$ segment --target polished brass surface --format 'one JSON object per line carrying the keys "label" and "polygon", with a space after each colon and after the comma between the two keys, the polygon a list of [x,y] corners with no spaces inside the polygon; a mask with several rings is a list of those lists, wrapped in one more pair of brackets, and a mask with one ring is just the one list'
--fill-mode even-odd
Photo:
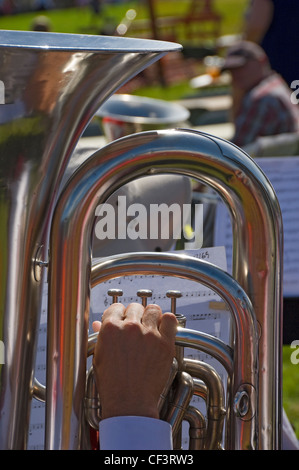
{"label": "polished brass surface", "polygon": [[[89,282],[91,265],[90,250],[90,240],[96,204],[104,201],[119,187],[132,179],[147,175],[164,173],[183,174],[209,185],[223,198],[231,213],[233,236],[233,277],[246,293],[252,303],[259,329],[259,361],[257,370],[253,358],[246,360],[237,348],[235,354],[240,373],[258,374],[258,396],[259,423],[258,434],[244,433],[247,421],[243,418],[238,421],[239,428],[236,434],[242,442],[233,443],[235,447],[256,447],[264,449],[280,448],[281,439],[281,329],[282,314],[281,310],[282,222],[278,201],[270,182],[254,161],[242,151],[226,141],[194,131],[177,129],[136,134],[114,141],[94,154],[86,163],[81,166],[65,188],[57,205],[53,220],[50,246],[51,260],[49,275],[50,305],[50,357],[60,357],[59,349],[62,345],[58,327],[63,320],[75,326],[68,341],[75,345],[76,339],[87,336],[86,326],[84,334],[76,332],[74,318],[86,324],[86,316],[89,309]],[[65,375],[61,389],[67,389],[70,400],[77,388]],[[248,343],[253,336],[244,333],[250,326],[237,330],[241,343]],[[49,370],[48,383],[58,385],[56,374]],[[72,266],[73,275],[70,280],[62,266]],[[59,420],[58,409],[49,414]],[[62,302],[60,292],[63,284],[65,295]],[[76,197],[78,184],[81,189],[80,198]],[[254,395],[256,390],[249,387],[249,394]],[[49,390],[50,397],[57,390]],[[214,279],[214,289],[218,285]],[[59,363],[58,372],[63,365]],[[67,420],[63,419],[62,428]]]}
{"label": "polished brass surface", "polygon": [[0,105],[0,234],[1,256],[0,325],[1,339],[5,346],[5,364],[1,365],[0,386],[0,447],[6,449],[21,449],[26,448],[32,382],[43,285],[43,268],[48,263],[48,241],[53,211],[64,173],[78,139],[101,104],[125,82],[169,51],[179,50],[181,46],[169,43],[123,38],[60,34],[56,33],[9,31],[1,30],[0,35],[0,79],[3,86],[4,97]]}

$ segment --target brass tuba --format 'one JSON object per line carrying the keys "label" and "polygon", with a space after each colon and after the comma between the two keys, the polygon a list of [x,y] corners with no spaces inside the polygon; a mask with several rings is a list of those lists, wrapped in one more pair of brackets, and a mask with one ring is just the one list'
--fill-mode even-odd
{"label": "brass tuba", "polygon": [[[181,46],[160,42],[40,33],[0,32],[1,79],[5,86],[5,105],[1,105],[1,130],[0,141],[1,163],[1,328],[6,355],[1,370],[0,394],[1,398],[0,439],[2,448],[25,448],[31,397],[35,395],[46,399],[46,431],[45,448],[50,449],[82,449],[83,408],[86,384],[86,357],[92,353],[94,337],[88,338],[89,299],[91,286],[120,271],[163,272],[196,280],[214,288],[228,303],[234,322],[234,350],[203,333],[178,328],[177,345],[208,349],[226,366],[230,377],[227,448],[246,449],[279,449],[281,440],[281,302],[282,224],[278,201],[269,181],[250,157],[228,142],[190,130],[148,131],[116,140],[94,154],[82,164],[57,196],[61,180],[74,146],[86,125],[103,101],[133,75],[168,51],[176,50]],[[212,265],[174,254],[137,254],[113,257],[92,268],[92,233],[96,205],[105,201],[117,189],[136,178],[158,174],[179,174],[197,179],[210,186],[223,198],[231,213],[233,232],[233,278]],[[48,277],[47,377],[45,390],[34,381],[34,360],[43,281],[45,270]],[[205,393],[197,377],[206,377],[206,383],[213,383],[213,371],[208,375],[203,365],[189,362],[180,356],[176,376],[191,378],[190,388]],[[167,417],[178,430],[183,418],[195,424],[200,420],[189,406],[187,396],[185,416],[177,416],[177,407]],[[209,441],[212,448],[215,433],[212,429]],[[222,427],[222,416],[217,416],[216,424]],[[199,431],[198,424],[191,425],[195,435]]]}
{"label": "brass tuba", "polygon": [[[236,349],[234,359],[243,373],[249,365],[251,375],[257,374],[256,381],[237,379],[236,388],[231,392],[237,401],[246,402],[246,413],[237,420],[239,428],[237,443],[233,442],[233,448],[278,448],[280,444],[281,402],[280,378],[281,310],[281,263],[282,231],[280,209],[272,186],[256,164],[243,152],[228,142],[190,130],[172,130],[168,131],[151,131],[128,136],[113,142],[92,155],[76,172],[65,187],[56,206],[51,229],[49,269],[49,322],[48,326],[49,364],[56,358],[55,364],[47,369],[47,431],[49,448],[77,446],[70,432],[72,422],[78,430],[80,413],[77,407],[84,397],[85,369],[82,364],[86,359],[84,353],[87,347],[89,302],[91,270],[91,235],[96,205],[107,199],[116,189],[134,178],[161,173],[183,174],[198,179],[214,188],[223,198],[229,207],[232,216],[234,245],[234,279],[248,296],[252,304],[257,324],[259,353],[257,370],[254,355],[248,360]],[[243,328],[236,328],[236,343],[257,342],[255,331],[251,337]],[[258,423],[257,430],[246,433],[243,429],[253,417]],[[62,324],[73,325],[67,336],[61,338]],[[214,275],[215,287],[220,284]],[[55,394],[56,402],[51,402],[51,397]],[[70,268],[73,274],[71,279],[68,275]],[[68,355],[61,354],[67,347]],[[67,398],[68,406],[62,406]],[[77,195],[80,186],[80,199]]]}

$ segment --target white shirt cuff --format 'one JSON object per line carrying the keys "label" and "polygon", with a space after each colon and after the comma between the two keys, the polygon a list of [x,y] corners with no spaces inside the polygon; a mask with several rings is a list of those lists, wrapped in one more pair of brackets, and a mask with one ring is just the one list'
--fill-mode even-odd
{"label": "white shirt cuff", "polygon": [[101,450],[172,450],[172,436],[170,424],[161,420],[152,418],[137,416],[122,416],[109,418],[102,420],[99,425],[100,447]]}

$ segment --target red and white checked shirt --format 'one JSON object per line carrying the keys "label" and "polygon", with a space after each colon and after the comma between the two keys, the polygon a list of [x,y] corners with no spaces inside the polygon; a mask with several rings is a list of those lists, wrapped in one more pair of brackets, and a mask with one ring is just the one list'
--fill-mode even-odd
{"label": "red and white checked shirt", "polygon": [[299,132],[299,105],[291,103],[291,95],[292,91],[277,73],[273,73],[248,92],[243,99],[238,115],[235,120],[235,133],[233,142],[240,147],[244,146],[255,141],[255,139],[261,136],[277,135],[283,133]]}

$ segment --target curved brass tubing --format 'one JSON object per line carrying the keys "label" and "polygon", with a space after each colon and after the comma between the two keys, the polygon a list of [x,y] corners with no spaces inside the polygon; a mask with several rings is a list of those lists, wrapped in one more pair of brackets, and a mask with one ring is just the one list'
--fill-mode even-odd
{"label": "curved brass tubing", "polygon": [[[258,354],[257,327],[251,303],[242,289],[232,277],[212,264],[188,256],[171,253],[129,253],[106,258],[92,267],[92,273],[91,282],[93,287],[100,283],[123,275],[144,274],[151,274],[180,277],[199,282],[215,290],[227,303],[232,313],[235,334],[234,339],[235,349],[234,351],[220,340],[212,336],[186,328],[178,327],[176,338],[176,344],[180,346],[189,347],[206,352],[216,358],[227,370],[231,387],[229,408],[233,410],[233,403],[235,395],[244,382],[252,385],[252,390],[257,390],[257,358]],[[199,364],[195,365],[191,360],[183,359],[182,372],[194,377],[203,378],[211,386],[208,407],[210,422],[208,428],[208,441],[211,448],[218,447],[219,437],[222,433],[224,404],[221,386],[216,385],[212,375],[204,374],[206,369]],[[255,448],[256,424],[258,414],[255,393],[251,393],[249,398],[251,405],[248,410],[248,415],[241,418],[234,413],[230,413],[232,422],[228,424],[228,433],[227,444],[230,449],[236,446]],[[176,433],[183,418],[184,412],[179,415],[179,411],[187,408],[193,393],[192,385],[185,374],[181,379],[180,388],[184,391],[185,399],[184,404],[177,402],[166,419],[175,427],[172,432]],[[234,430],[236,426],[235,420],[243,422],[237,425],[242,426],[242,439],[247,440],[238,444],[239,436],[235,435]],[[88,354],[92,354],[93,348],[97,335],[90,335]],[[247,365],[246,369],[240,369],[237,353]],[[245,329],[247,333],[247,341],[243,341],[239,333]],[[216,408],[219,413],[216,417]],[[249,414],[253,415],[248,419]]]}
{"label": "curved brass tubing", "polygon": [[[278,201],[271,185],[258,166],[242,151],[229,143],[217,138],[188,130],[171,130],[136,134],[115,141],[97,152],[82,165],[64,188],[55,210],[50,238],[48,354],[47,393],[47,448],[76,448],[78,444],[77,431],[71,431],[71,424],[78,429],[84,392],[86,353],[87,348],[91,258],[91,237],[96,205],[106,201],[109,196],[122,185],[138,177],[162,173],[182,174],[199,180],[211,186],[222,196],[231,213],[233,232],[233,276],[237,284],[235,295],[230,300],[230,308],[235,309],[240,286],[251,300],[259,327],[259,341],[255,333],[249,335],[252,325],[248,324],[245,329],[236,323],[236,337],[240,338],[239,345],[235,352],[237,370],[233,380],[239,390],[234,389],[234,397],[238,391],[234,416],[237,421],[234,431],[233,448],[280,448],[281,436],[281,303],[282,223]],[[239,406],[246,395],[254,396],[255,392],[251,385],[257,369],[257,406],[252,409],[249,421],[243,415],[244,409],[236,419]],[[255,356],[248,359],[241,354],[249,342],[255,348],[259,343],[258,365]],[[258,432],[242,432],[256,416],[258,420]],[[69,324],[69,336],[61,337],[64,324]],[[238,380],[239,376],[251,378],[242,382]],[[239,307],[245,308],[241,298]],[[51,402],[51,396],[55,396],[56,400]]]}

